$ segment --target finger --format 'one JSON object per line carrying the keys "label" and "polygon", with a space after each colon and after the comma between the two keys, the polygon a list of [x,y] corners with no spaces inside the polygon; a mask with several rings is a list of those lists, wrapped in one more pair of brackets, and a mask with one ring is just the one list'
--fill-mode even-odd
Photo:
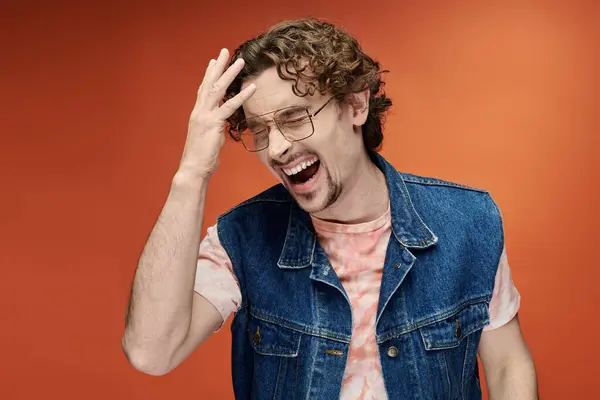
{"label": "finger", "polygon": [[224,120],[228,118],[247,100],[255,93],[256,88],[255,84],[251,84],[242,90],[235,96],[224,103],[219,109],[220,116]]}
{"label": "finger", "polygon": [[214,79],[213,82],[219,79],[226,67],[229,60],[229,53],[228,49],[224,48],[220,51],[218,58],[211,69],[210,77]]}
{"label": "finger", "polygon": [[207,77],[210,73],[211,69],[214,65],[216,63],[216,59],[211,59],[209,62],[204,75],[203,78],[203,84],[207,79]]}
{"label": "finger", "polygon": [[221,76],[210,88],[209,91],[210,95],[214,97],[215,102],[219,102],[223,97],[227,88],[229,87],[235,78],[241,71],[244,67],[245,61],[239,57]]}
{"label": "finger", "polygon": [[214,63],[210,66],[206,73],[205,80],[203,85],[202,94],[206,94],[207,92],[212,86],[220,77],[222,75],[226,65],[229,58],[229,51],[225,48],[221,50],[221,51],[218,57]]}
{"label": "finger", "polygon": [[216,61],[215,59],[211,59],[209,62],[204,75],[201,83],[197,91],[197,97],[199,98],[202,91],[202,89],[205,85],[206,79],[209,72],[212,67]]}

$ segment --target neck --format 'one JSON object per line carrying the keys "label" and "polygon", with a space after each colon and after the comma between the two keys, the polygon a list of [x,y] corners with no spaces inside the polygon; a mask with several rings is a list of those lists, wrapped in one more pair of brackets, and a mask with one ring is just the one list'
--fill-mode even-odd
{"label": "neck", "polygon": [[349,181],[345,183],[342,193],[336,202],[323,211],[313,214],[317,218],[333,222],[352,224],[367,222],[371,221],[381,216],[387,209],[389,205],[389,196],[385,176],[381,170],[373,163],[366,153],[365,157],[361,159],[355,169],[355,173]]}

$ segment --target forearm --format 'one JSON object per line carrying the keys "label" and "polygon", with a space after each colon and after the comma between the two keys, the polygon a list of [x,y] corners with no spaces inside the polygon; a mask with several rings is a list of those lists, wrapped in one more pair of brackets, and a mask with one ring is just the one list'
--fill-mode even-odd
{"label": "forearm", "polygon": [[193,178],[182,173],[178,173],[173,180],[167,200],[142,252],[134,278],[126,319],[126,327],[122,342],[124,350],[132,364],[137,364],[138,369],[159,370],[169,362],[169,358],[176,350],[186,337],[190,324],[192,312],[193,288],[207,186],[207,180]]}
{"label": "forearm", "polygon": [[521,360],[516,360],[509,362],[503,367],[487,376],[488,391],[490,400],[538,400],[538,394],[537,381],[535,367],[532,359],[528,357]]}

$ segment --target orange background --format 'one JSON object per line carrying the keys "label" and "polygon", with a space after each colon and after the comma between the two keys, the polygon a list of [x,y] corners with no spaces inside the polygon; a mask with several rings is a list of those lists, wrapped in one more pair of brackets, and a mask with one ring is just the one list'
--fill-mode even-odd
{"label": "orange background", "polygon": [[[163,204],[185,140],[187,121],[205,65],[223,47],[231,48],[281,19],[310,15],[326,18],[348,29],[389,72],[386,90],[395,103],[386,127],[383,154],[403,171],[449,179],[490,190],[503,211],[508,252],[516,283],[522,295],[522,327],[537,364],[541,394],[544,399],[597,399],[598,355],[597,281],[600,277],[598,250],[598,129],[599,14],[596,2],[518,2],[493,5],[487,2],[298,2],[262,1],[179,4],[97,2],[89,6],[8,1],[0,8],[1,51],[0,242],[0,399],[121,399],[232,398],[230,375],[230,336],[228,328],[210,339],[173,373],[163,377],[149,377],[130,368],[119,348],[129,287],[139,254]],[[205,225],[214,223],[216,215],[275,182],[254,156],[228,141],[208,195]]]}

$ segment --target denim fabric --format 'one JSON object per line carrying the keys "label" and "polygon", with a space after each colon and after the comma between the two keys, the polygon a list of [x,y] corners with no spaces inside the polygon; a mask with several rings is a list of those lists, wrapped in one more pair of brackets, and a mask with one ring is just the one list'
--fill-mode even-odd
{"label": "denim fabric", "polygon": [[[489,306],[504,239],[500,212],[490,195],[484,191],[436,179],[400,173],[377,153],[373,160],[385,174],[391,201],[392,231],[386,254],[376,322],[376,337],[386,390],[390,399],[481,399],[476,356],[482,330],[489,322]],[[242,294],[242,303],[232,322],[232,371],[234,391],[237,399],[294,399],[331,400],[339,397],[352,331],[352,312],[348,297],[317,239],[309,215],[300,208],[283,186],[277,185],[225,213],[218,220],[219,239],[230,257]]]}

